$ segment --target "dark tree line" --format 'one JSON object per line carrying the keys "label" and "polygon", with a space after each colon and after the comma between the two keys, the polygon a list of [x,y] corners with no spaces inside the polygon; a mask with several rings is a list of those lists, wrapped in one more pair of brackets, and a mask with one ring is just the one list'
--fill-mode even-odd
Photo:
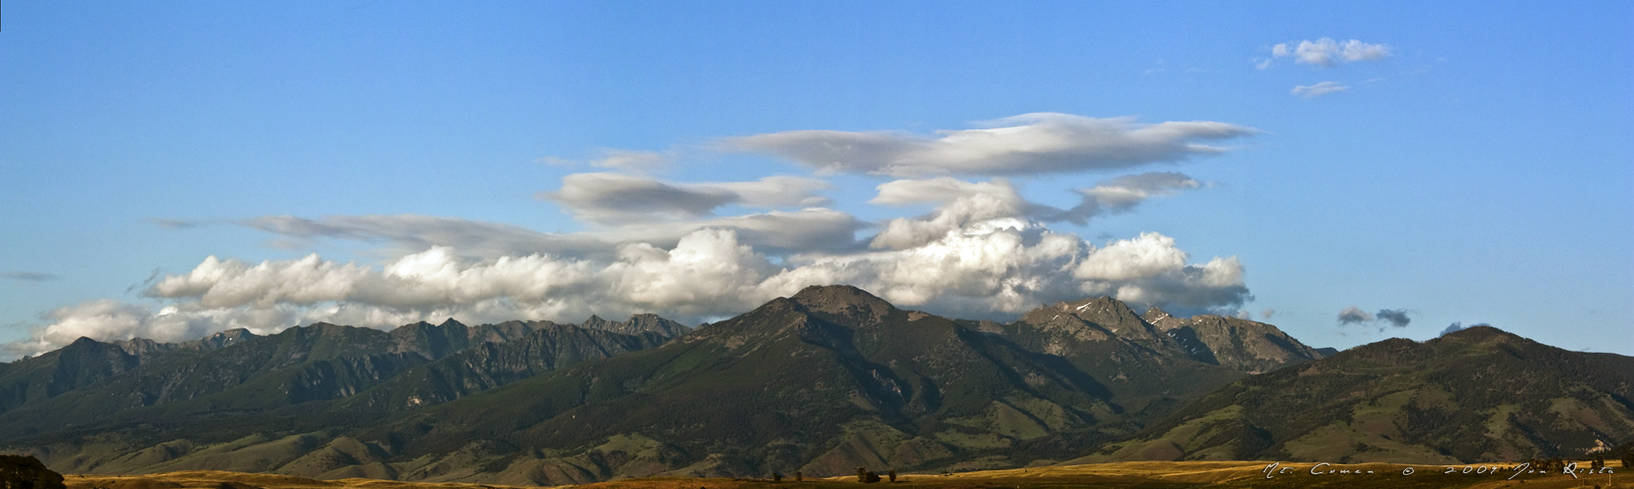
{"label": "dark tree line", "polygon": [[30,456],[0,455],[0,489],[65,489],[62,476],[58,473],[50,470],[34,457]]}

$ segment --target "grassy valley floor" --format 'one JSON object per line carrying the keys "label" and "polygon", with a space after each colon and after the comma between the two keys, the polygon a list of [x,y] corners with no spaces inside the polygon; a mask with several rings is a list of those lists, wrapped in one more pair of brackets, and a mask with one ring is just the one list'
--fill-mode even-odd
{"label": "grassy valley floor", "polygon": [[[1235,461],[1231,462],[1133,462],[1053,466],[946,474],[901,474],[896,483],[865,484],[857,482],[855,476],[833,477],[797,482],[788,480],[778,483],[767,480],[697,478],[679,479],[634,479],[564,487],[595,489],[684,489],[894,487],[965,489],[990,488],[1139,488],[1148,489],[1208,487],[1239,488],[1501,488],[1547,489],[1585,487],[1634,487],[1634,477],[1614,461],[1608,461],[1608,470],[1590,471],[1586,461],[1575,478],[1561,470],[1516,472],[1511,464],[1469,465],[1340,464],[1284,463],[1269,472],[1265,469],[1271,462]],[[191,471],[131,476],[71,475],[64,480],[70,489],[500,489],[514,487],[463,483],[429,483],[366,479],[319,480],[279,475],[210,471]]]}

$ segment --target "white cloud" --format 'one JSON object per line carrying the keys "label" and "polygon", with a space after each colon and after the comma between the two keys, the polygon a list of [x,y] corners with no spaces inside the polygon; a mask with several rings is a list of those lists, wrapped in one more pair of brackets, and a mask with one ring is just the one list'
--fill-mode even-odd
{"label": "white cloud", "polygon": [[817,193],[828,188],[828,184],[821,180],[800,177],[776,176],[743,182],[671,183],[644,176],[610,173],[580,173],[564,176],[560,190],[543,193],[538,197],[560,204],[577,219],[598,224],[616,224],[707,216],[720,207],[730,204],[762,208],[803,207],[827,204],[827,199]]}
{"label": "white cloud", "polygon": [[[1173,239],[1154,233],[1099,249],[1073,235],[1053,232],[1036,225],[1008,226],[974,226],[947,233],[938,239],[918,247],[814,258],[767,281],[775,289],[790,289],[799,284],[828,283],[851,283],[872,291],[897,304],[969,317],[1002,318],[1026,311],[1044,303],[1092,295],[1110,295],[1123,300],[1187,310],[1228,310],[1240,305],[1249,298],[1240,263],[1234,258],[1216,258],[1201,266],[1188,263],[1186,254],[1173,247]],[[1167,254],[1169,259],[1154,261],[1127,248],[1153,245],[1164,250],[1145,250],[1151,254]]]}
{"label": "white cloud", "polygon": [[[1391,48],[1385,44],[1369,43],[1354,39],[1339,41],[1326,37],[1317,39],[1275,44],[1271,49],[1272,59],[1291,58],[1297,63],[1306,64],[1321,67],[1331,67],[1343,63],[1378,60],[1392,55]],[[1269,66],[1269,60],[1263,60],[1261,69]]]}
{"label": "white cloud", "polygon": [[1310,85],[1302,85],[1293,87],[1289,92],[1293,95],[1308,99],[1349,90],[1349,86],[1333,81],[1323,81]]}
{"label": "white cloud", "polygon": [[873,238],[869,246],[878,249],[904,249],[917,247],[941,238],[948,233],[982,222],[1013,227],[1025,226],[1024,218],[1039,214],[1044,207],[1029,203],[1021,197],[1014,186],[1003,180],[976,183],[943,177],[923,180],[896,180],[877,186],[878,195],[869,203],[889,205],[940,204],[934,213],[918,218],[898,218],[889,220],[882,231]]}
{"label": "white cloud", "polygon": [[1115,241],[1080,264],[1074,271],[1075,276],[1082,279],[1106,282],[1120,282],[1142,277],[1154,276],[1170,270],[1175,270],[1185,266],[1188,257],[1184,252],[1174,247],[1172,238],[1153,233],[1146,233],[1135,239]]}
{"label": "white cloud", "polygon": [[1077,296],[1068,270],[1084,253],[1086,244],[1074,236],[1049,232],[1037,227],[973,228],[951,232],[934,241],[912,248],[806,258],[796,267],[769,278],[762,287],[769,291],[791,291],[808,284],[843,283],[857,285],[899,305],[970,317],[990,317],[1021,312],[1045,302]]}
{"label": "white cloud", "polygon": [[1240,305],[1251,297],[1244,281],[1244,269],[1236,257],[1216,257],[1201,265],[1189,264],[1189,255],[1175,246],[1174,239],[1157,233],[1147,232],[1135,238],[1116,241],[1089,256],[1073,270],[1073,276],[1083,282],[1079,289],[1090,295],[1110,295],[1125,301],[1147,304],[1159,304],[1169,308],[1206,309]]}
{"label": "white cloud", "polygon": [[1095,118],[1055,113],[1029,113],[988,122],[984,128],[940,131],[935,138],[895,132],[856,132],[825,130],[799,130],[725,139],[721,145],[730,150],[768,154],[792,160],[823,173],[854,173],[911,176],[958,174],[969,175],[1019,175],[1078,172],[1128,168],[1226,152],[1228,148],[1207,142],[1243,137],[1256,132],[1251,128],[1222,122],[1204,121],[1173,121],[1142,125],[1129,118]]}
{"label": "white cloud", "polygon": [[[315,255],[293,260],[252,263],[208,257],[189,273],[164,277],[145,292],[151,297],[185,301],[206,309],[269,308],[280,305],[309,307],[330,303],[345,303],[423,313],[498,300],[508,301],[525,311],[587,311],[597,306],[622,313],[654,307],[698,308],[722,307],[726,304],[741,305],[741,301],[725,297],[735,292],[729,283],[710,281],[720,269],[764,270],[769,264],[728,230],[705,230],[686,235],[670,250],[643,243],[621,245],[612,260],[571,258],[540,254],[501,257],[491,260],[462,259],[453,249],[437,247],[398,258],[378,268],[324,260]],[[699,305],[646,301],[647,293],[605,296],[607,290],[639,290],[628,283],[637,278],[656,283],[665,279],[654,271],[671,270],[677,275],[666,280],[682,281],[711,295]]]}
{"label": "white cloud", "polygon": [[1082,224],[1092,218],[1103,214],[1128,211],[1147,199],[1201,187],[1201,183],[1183,174],[1168,172],[1154,172],[1118,177],[1078,191],[1082,203],[1067,210],[1034,203],[1023,198],[1017,188],[1006,180],[998,179],[986,182],[968,182],[948,177],[916,180],[908,179],[891,181],[877,187],[878,195],[869,203],[888,205],[937,204],[936,210],[927,216],[891,219],[869,245],[877,249],[903,249],[921,245],[939,238],[951,231],[975,227],[1024,227],[1030,220],[1046,223],[1067,221]]}
{"label": "white cloud", "polygon": [[777,264],[724,228],[699,230],[683,236],[672,248],[636,242],[619,246],[611,259],[577,258],[538,254],[483,260],[464,258],[455,250],[438,246],[375,266],[335,262],[313,255],[298,259],[254,263],[209,257],[187,273],[162,277],[144,293],[164,306],[158,313],[143,305],[95,301],[57,310],[30,339],[6,347],[13,352],[36,353],[62,346],[82,335],[109,341],[137,336],[178,342],[236,326],[269,333],[294,324],[322,321],[385,328],[419,320],[452,317],[474,322],[531,319],[576,321],[593,314],[614,317],[639,312],[657,312],[690,322],[739,313],[774,297],[790,295],[806,285],[844,283],[859,285],[903,306],[968,317],[1002,318],[1050,302],[1096,294],[1176,308],[1230,310],[1249,297],[1236,258],[1220,258],[1192,265],[1170,238],[1152,233],[1097,249],[1077,236],[1049,231],[1038,224],[1017,219],[1008,225],[975,222],[917,246],[902,249],[794,255]]}
{"label": "white cloud", "polygon": [[673,249],[667,250],[644,244],[628,245],[620,249],[620,259],[601,272],[610,284],[610,296],[597,299],[629,304],[634,308],[663,311],[688,316],[733,314],[744,311],[771,297],[757,291],[760,280],[774,271],[774,267],[762,256],[751,248],[738,242],[734,232],[722,230],[705,230],[686,235]]}

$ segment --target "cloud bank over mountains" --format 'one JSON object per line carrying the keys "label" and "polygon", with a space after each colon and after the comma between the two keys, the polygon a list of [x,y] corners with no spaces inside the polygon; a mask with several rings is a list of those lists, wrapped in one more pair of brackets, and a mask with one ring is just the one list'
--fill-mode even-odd
{"label": "cloud bank over mountains", "polygon": [[[1235,313],[1252,297],[1236,257],[1193,258],[1173,238],[1152,231],[1098,245],[1052,224],[1090,225],[1098,216],[1131,211],[1147,201],[1207,187],[1185,174],[1166,171],[1103,175],[1231,151],[1222,143],[1256,133],[1253,128],[1209,120],[1139,123],[1133,120],[1035,112],[984,123],[981,128],[938,131],[932,136],[896,132],[790,131],[721,139],[716,149],[790,161],[812,175],[769,175],[724,182],[667,181],[641,173],[668,158],[668,154],[611,150],[591,166],[614,170],[565,175],[557,188],[538,194],[584,226],[574,233],[546,233],[512,225],[451,217],[414,215],[262,216],[221,223],[165,219],[166,227],[244,226],[276,235],[285,246],[313,248],[327,239],[371,243],[385,259],[378,263],[337,262],[314,253],[291,261],[206,257],[189,271],[155,278],[136,302],[97,300],[52,310],[28,340],[5,346],[11,354],[30,354],[57,348],[83,335],[106,340],[142,337],[174,342],[237,326],[265,333],[319,320],[381,328],[451,316],[470,323],[529,318],[576,322],[594,313],[610,317],[651,311],[689,322],[719,319],[813,284],[853,283],[902,306],[970,317],[1004,319],[1049,302],[1099,294],[1181,310]],[[879,181],[868,204],[886,212],[929,205],[929,213],[867,221],[832,207],[830,174],[861,174]],[[1026,198],[1015,177],[1098,173],[1097,183],[1074,190],[1078,204],[1059,208]]]}

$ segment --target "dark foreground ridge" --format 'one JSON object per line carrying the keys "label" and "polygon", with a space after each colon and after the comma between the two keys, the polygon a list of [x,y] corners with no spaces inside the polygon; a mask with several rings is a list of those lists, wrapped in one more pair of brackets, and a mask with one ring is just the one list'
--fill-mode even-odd
{"label": "dark foreground ridge", "polygon": [[[1495,464],[1452,466],[1396,464],[1269,463],[1249,461],[1207,462],[1131,462],[1102,464],[1038,466],[1018,469],[948,473],[865,472],[861,478],[855,475],[812,479],[801,474],[766,474],[761,476],[729,478],[638,478],[599,483],[589,486],[598,489],[692,489],[857,488],[879,483],[882,487],[907,487],[929,489],[971,489],[994,488],[1033,489],[1088,488],[1125,489],[1219,489],[1242,488],[1271,489],[1339,488],[1354,489],[1427,489],[1515,487],[1561,489],[1599,486],[1606,489],[1634,483],[1634,476],[1621,469],[1634,465],[1611,460],[1597,468],[1594,461],[1577,461],[1572,465],[1536,470],[1527,465]],[[473,489],[471,484],[424,482],[400,482],[365,479],[319,480],[292,476],[211,471],[195,471],[134,476],[70,476],[69,489],[362,489],[373,488],[422,489]],[[483,485],[490,489],[524,487]]]}
{"label": "dark foreground ridge", "polygon": [[64,478],[59,474],[49,469],[37,459],[30,456],[0,455],[0,489],[65,489]]}

